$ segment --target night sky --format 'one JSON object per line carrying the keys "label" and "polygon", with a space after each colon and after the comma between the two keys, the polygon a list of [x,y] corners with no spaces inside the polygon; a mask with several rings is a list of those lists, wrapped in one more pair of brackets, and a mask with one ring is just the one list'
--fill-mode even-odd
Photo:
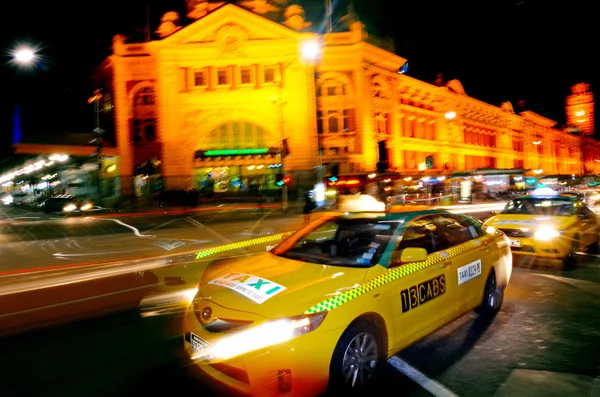
{"label": "night sky", "polygon": [[[581,81],[590,82],[592,91],[600,69],[592,36],[596,33],[592,9],[582,0],[558,1],[508,0],[459,1],[353,0],[354,8],[369,32],[379,37],[394,40],[397,53],[409,60],[409,75],[431,83],[437,73],[443,73],[446,80],[459,79],[468,95],[495,105],[508,100],[517,109],[517,101],[525,101],[526,107],[564,124],[564,103],[571,84]],[[7,1],[0,26],[0,45],[3,51],[0,76],[3,98],[0,114],[0,160],[9,153],[13,132],[13,117],[15,105],[20,104],[23,136],[27,137],[59,131],[88,132],[93,128],[92,106],[86,103],[93,89],[90,77],[92,69],[109,54],[112,36],[119,33],[142,40],[146,9],[149,3],[152,32],[156,30],[162,13],[171,10],[179,11],[185,24],[185,0],[104,0],[100,2],[31,1]],[[29,44],[38,48],[41,59],[34,68],[22,69],[10,63],[11,50],[20,44]],[[319,26],[325,0],[299,0],[293,2],[305,5],[308,20]],[[336,14],[344,14],[351,0],[333,0]]]}

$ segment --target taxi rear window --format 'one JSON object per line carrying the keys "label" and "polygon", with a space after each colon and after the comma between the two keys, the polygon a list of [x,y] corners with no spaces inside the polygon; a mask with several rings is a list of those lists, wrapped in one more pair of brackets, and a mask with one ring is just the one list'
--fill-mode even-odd
{"label": "taxi rear window", "polygon": [[557,197],[555,198],[519,198],[509,201],[506,206],[501,212],[501,214],[528,215],[570,216],[575,214],[576,210],[575,201],[566,197],[564,198]]}

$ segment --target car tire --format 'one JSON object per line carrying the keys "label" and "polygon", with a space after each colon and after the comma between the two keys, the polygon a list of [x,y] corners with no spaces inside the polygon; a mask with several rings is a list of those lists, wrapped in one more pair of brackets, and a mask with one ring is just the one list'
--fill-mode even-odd
{"label": "car tire", "polygon": [[580,235],[575,235],[572,240],[571,247],[569,252],[562,262],[562,266],[563,270],[570,270],[576,267],[578,260],[577,252],[580,251]]}
{"label": "car tire", "polygon": [[504,289],[497,286],[495,272],[493,269],[488,277],[484,288],[484,292],[481,304],[474,311],[481,316],[487,318],[493,318],[500,310],[502,306],[504,297]]}
{"label": "car tire", "polygon": [[336,345],[332,358],[330,366],[330,376],[329,389],[336,395],[342,393],[346,394],[354,392],[360,393],[369,387],[372,383],[377,367],[382,360],[381,347],[382,347],[380,334],[372,324],[367,321],[358,321],[348,327]]}

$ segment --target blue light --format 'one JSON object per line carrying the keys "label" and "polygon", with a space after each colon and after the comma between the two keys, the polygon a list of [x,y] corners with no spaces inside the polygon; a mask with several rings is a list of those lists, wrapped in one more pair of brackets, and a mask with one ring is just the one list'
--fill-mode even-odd
{"label": "blue light", "polygon": [[12,144],[14,145],[20,142],[22,138],[22,122],[20,106],[19,104],[16,104],[14,108],[12,122]]}

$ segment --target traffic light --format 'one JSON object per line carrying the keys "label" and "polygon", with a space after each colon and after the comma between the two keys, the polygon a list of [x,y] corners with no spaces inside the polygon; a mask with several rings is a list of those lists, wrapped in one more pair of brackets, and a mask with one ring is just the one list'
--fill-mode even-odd
{"label": "traffic light", "polygon": [[278,174],[276,174],[276,185],[278,186],[282,186],[291,184],[292,179],[291,178],[289,175],[284,175],[280,173]]}

